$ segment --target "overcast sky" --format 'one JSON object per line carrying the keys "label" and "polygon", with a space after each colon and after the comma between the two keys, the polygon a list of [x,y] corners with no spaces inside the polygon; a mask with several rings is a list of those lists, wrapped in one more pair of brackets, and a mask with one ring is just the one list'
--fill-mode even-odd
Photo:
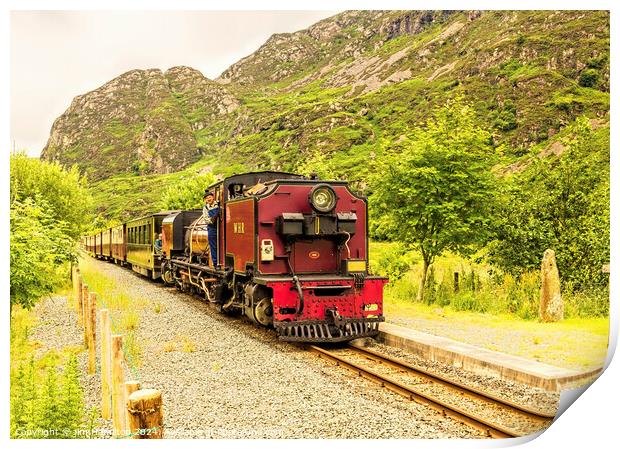
{"label": "overcast sky", "polygon": [[11,138],[15,141],[17,149],[26,149],[30,155],[37,156],[46,143],[53,121],[66,110],[75,96],[97,88],[118,75],[132,69],[159,68],[163,70],[179,65],[193,66],[209,78],[215,78],[230,65],[256,50],[271,34],[298,31],[339,11],[248,11],[119,12],[13,11],[11,15]]}

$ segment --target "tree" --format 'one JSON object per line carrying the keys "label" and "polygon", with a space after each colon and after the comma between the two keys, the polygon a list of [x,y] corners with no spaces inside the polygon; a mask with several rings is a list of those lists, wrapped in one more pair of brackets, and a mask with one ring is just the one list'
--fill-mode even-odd
{"label": "tree", "polygon": [[594,133],[586,117],[581,117],[567,129],[565,137],[560,141],[564,150],[561,155],[536,158],[524,173],[508,179],[503,187],[495,227],[495,240],[489,247],[490,258],[504,269],[517,275],[527,270],[538,269],[543,251],[547,248],[553,248],[556,252],[559,271],[563,282],[570,282],[579,289],[596,286],[606,286],[608,278],[600,272],[602,264],[609,262],[610,243],[609,162],[609,129],[604,127]]}
{"label": "tree", "polygon": [[496,159],[491,134],[477,124],[473,108],[459,97],[450,101],[443,107],[435,109],[425,125],[414,128],[404,141],[388,150],[371,181],[372,194],[370,198],[373,230],[376,236],[397,240],[420,251],[423,261],[423,268],[417,300],[422,300],[428,269],[437,256],[448,250],[469,255],[478,244],[485,242],[490,231],[489,224],[496,184],[496,180],[490,169]]}
{"label": "tree", "polygon": [[173,210],[179,209],[184,210],[202,208],[204,191],[207,187],[215,182],[215,177],[210,173],[205,174],[192,177],[188,180],[185,180],[168,188],[164,193],[162,197],[162,209]]}
{"label": "tree", "polygon": [[75,258],[76,243],[69,235],[69,224],[55,220],[48,212],[49,208],[44,200],[39,197],[37,205],[32,198],[28,198],[22,202],[16,200],[11,203],[10,210],[10,298],[11,310],[14,304],[19,304],[25,308],[30,309],[40,297],[53,291],[63,279],[59,269],[63,264]]}
{"label": "tree", "polygon": [[52,163],[29,157],[22,153],[11,155],[10,162],[10,181],[11,203],[15,201],[23,202],[28,199],[37,202],[40,198],[45,201],[46,211],[51,218],[68,224],[66,231],[69,236],[77,240],[86,229],[92,216],[92,197],[88,191],[85,178],[81,177],[76,165],[67,171],[57,163]]}
{"label": "tree", "polygon": [[11,156],[10,179],[10,238],[11,250],[10,254],[11,272],[10,299],[11,305],[20,304],[26,308],[31,308],[40,297],[53,291],[67,275],[66,263],[75,260],[77,256],[77,240],[87,227],[90,217],[91,197],[86,188],[86,183],[75,167],[67,171],[56,163],[51,163],[28,157],[24,154],[15,154]]}

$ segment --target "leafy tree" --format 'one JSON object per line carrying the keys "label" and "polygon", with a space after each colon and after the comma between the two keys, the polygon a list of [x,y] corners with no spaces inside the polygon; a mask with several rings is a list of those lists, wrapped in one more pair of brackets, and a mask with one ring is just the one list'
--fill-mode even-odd
{"label": "leafy tree", "polygon": [[489,246],[491,259],[505,269],[517,275],[531,269],[538,269],[544,248],[555,249],[560,274],[564,282],[569,282],[579,289],[598,285],[605,286],[608,278],[600,272],[602,264],[609,262],[609,232],[610,228],[609,201],[609,139],[608,128],[593,132],[587,118],[581,117],[569,128],[566,137],[560,141],[565,149],[560,156],[536,158],[528,169],[521,176],[509,179],[503,188],[496,223],[496,240]]}
{"label": "leafy tree", "polygon": [[186,210],[190,209],[201,208],[203,203],[203,197],[205,189],[216,181],[213,174],[208,173],[193,177],[181,183],[169,187],[164,193],[162,197],[162,208],[169,210]]}
{"label": "leafy tree", "polygon": [[27,309],[31,308],[40,297],[51,292],[58,286],[62,279],[62,275],[59,270],[63,263],[73,260],[75,251],[75,242],[69,235],[69,223],[57,221],[48,213],[50,209],[45,201],[39,198],[37,205],[32,198],[27,198],[22,202],[15,200],[10,205],[10,299],[11,309],[14,304],[19,304]]}
{"label": "leafy tree", "polygon": [[440,108],[435,109],[426,124],[413,129],[407,139],[387,152],[379,165],[371,182],[373,193],[370,199],[374,235],[397,240],[420,250],[423,260],[423,267],[417,299],[422,301],[428,268],[439,255],[448,250],[468,255],[475,245],[483,243],[489,233],[490,210],[495,192],[496,180],[490,169],[494,161],[495,152],[490,133],[477,124],[473,108],[459,97]]}
{"label": "leafy tree", "polygon": [[11,272],[10,300],[12,305],[18,303],[27,308],[31,308],[38,298],[53,291],[67,274],[67,270],[61,271],[66,263],[76,259],[77,239],[88,226],[91,197],[86,188],[85,178],[80,177],[76,167],[66,171],[57,163],[43,162],[37,159],[28,157],[24,154],[15,154],[11,156],[10,179],[11,190],[10,203],[10,236],[11,250],[10,254]]}
{"label": "leafy tree", "polygon": [[[27,309],[31,308],[39,298],[55,290],[68,274],[67,263],[76,259],[77,239],[87,227],[91,202],[84,180],[75,168],[65,172],[58,164],[44,162],[18,154],[11,156],[10,239],[10,305],[18,304]],[[14,387],[11,391],[12,435],[19,436],[17,429],[42,431],[30,436],[64,437],[65,430],[70,432],[81,425],[83,399],[77,371],[77,362],[74,356],[68,363],[61,383],[59,383],[56,366],[49,367],[43,387],[38,389],[34,359],[30,361],[26,371],[20,366],[14,379]],[[46,435],[49,430],[58,431]]]}
{"label": "leafy tree", "polygon": [[82,235],[89,223],[92,206],[92,198],[87,189],[86,179],[81,177],[76,165],[67,171],[57,163],[51,163],[28,157],[22,153],[11,155],[10,164],[10,180],[11,202],[17,201],[22,203],[28,198],[38,203],[40,198],[45,201],[46,211],[51,218],[68,224],[66,231],[69,236],[75,239]]}

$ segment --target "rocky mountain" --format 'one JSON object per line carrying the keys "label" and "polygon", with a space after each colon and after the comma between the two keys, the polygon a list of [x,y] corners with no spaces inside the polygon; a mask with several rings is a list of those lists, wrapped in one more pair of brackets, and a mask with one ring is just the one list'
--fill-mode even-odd
{"label": "rocky mountain", "polygon": [[54,122],[49,140],[42,153],[42,158],[59,161],[66,165],[78,164],[93,180],[105,178],[117,173],[129,171],[145,173],[167,173],[177,171],[200,159],[203,149],[197,144],[195,133],[205,127],[210,120],[232,113],[241,104],[225,87],[206,78],[198,71],[189,67],[175,67],[163,72],[157,69],[129,71],[95,90],[75,98],[67,111]]}
{"label": "rocky mountain", "polygon": [[497,144],[504,144],[508,165],[532,151],[543,151],[551,137],[583,113],[603,124],[608,123],[609,99],[609,12],[599,11],[348,11],[319,22],[305,30],[272,36],[256,52],[238,61],[212,82],[190,67],[175,67],[163,73],[159,70],[130,71],[94,91],[76,98],[69,109],[56,120],[42,158],[77,164],[95,180],[123,173],[166,173],[180,170],[199,160],[210,160],[215,168],[239,164],[246,168],[302,169],[318,157],[329,160],[341,175],[361,182],[384,147],[406,135],[409,128],[423,121],[430,109],[459,94],[474,104],[480,119],[492,130]]}

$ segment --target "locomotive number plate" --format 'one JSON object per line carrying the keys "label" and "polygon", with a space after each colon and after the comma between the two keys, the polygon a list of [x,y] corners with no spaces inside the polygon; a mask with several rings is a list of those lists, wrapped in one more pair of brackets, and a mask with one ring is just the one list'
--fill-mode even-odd
{"label": "locomotive number plate", "polygon": [[244,223],[242,222],[234,222],[233,225],[233,232],[236,233],[243,234],[244,232]]}

